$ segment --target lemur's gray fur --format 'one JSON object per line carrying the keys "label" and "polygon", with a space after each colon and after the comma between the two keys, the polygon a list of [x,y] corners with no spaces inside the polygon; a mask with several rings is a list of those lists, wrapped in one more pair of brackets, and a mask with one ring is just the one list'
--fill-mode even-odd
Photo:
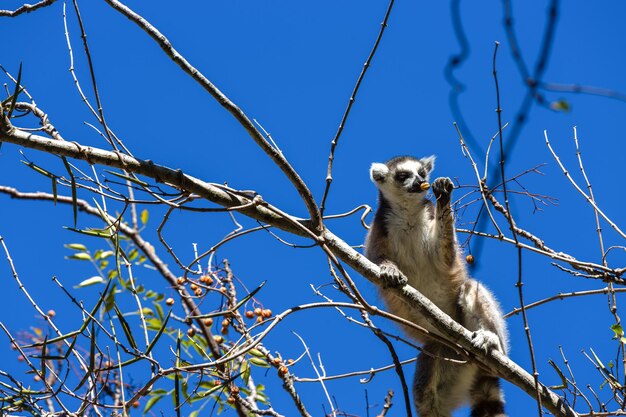
{"label": "lemur's gray fur", "polygon": [[[390,286],[408,284],[419,291],[450,316],[469,330],[474,332],[474,336],[486,350],[497,349],[505,353],[507,349],[507,334],[501,310],[493,295],[481,284],[469,277],[457,245],[450,200],[453,184],[449,178],[437,178],[431,185],[436,201],[435,205],[426,198],[427,191],[422,190],[422,183],[427,184],[434,165],[434,156],[419,159],[401,155],[386,162],[372,164],[370,174],[379,191],[379,206],[366,240],[366,256],[380,267],[384,283],[380,291],[390,312],[419,325],[432,332],[437,332],[414,307],[384,288]],[[413,390],[416,408],[421,417],[449,417],[454,409],[469,401],[472,408],[471,417],[504,417],[504,399],[497,378],[471,363],[460,364],[443,358],[461,359],[453,350],[426,337],[417,330],[406,327],[407,334],[425,344],[422,349],[427,352],[419,355]]]}

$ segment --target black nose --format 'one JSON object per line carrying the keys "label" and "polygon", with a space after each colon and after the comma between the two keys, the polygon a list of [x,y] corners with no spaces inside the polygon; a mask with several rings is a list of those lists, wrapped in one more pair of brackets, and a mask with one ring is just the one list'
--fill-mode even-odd
{"label": "black nose", "polygon": [[411,185],[408,190],[409,192],[414,193],[423,191],[421,188],[421,184],[424,182],[416,179]]}

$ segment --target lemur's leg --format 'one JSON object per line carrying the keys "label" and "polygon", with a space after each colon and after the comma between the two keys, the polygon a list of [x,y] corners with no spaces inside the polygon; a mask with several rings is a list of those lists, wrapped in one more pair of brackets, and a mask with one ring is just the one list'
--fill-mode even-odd
{"label": "lemur's leg", "polygon": [[454,261],[456,256],[456,244],[455,237],[454,218],[450,204],[451,198],[451,193],[454,187],[452,181],[447,177],[440,177],[435,180],[432,185],[433,194],[436,198],[436,207],[435,211],[436,229],[438,245],[439,257],[444,263],[444,267],[450,267]]}
{"label": "lemur's leg", "polygon": [[460,323],[469,330],[474,332],[473,335],[476,343],[482,347],[486,351],[494,349],[506,354],[507,352],[507,337],[506,326],[499,306],[493,295],[485,287],[475,280],[471,279],[467,279],[460,288],[459,295],[458,304],[460,311]]}
{"label": "lemur's leg", "polygon": [[[498,350],[506,354],[507,345],[505,324],[499,307],[494,297],[484,286],[472,279],[468,279],[460,288],[459,299],[459,305],[461,312],[461,324],[473,333],[474,342],[486,351]],[[504,410],[504,399],[498,378],[483,371],[480,369],[470,389],[470,400],[472,408],[471,417],[506,417]]]}
{"label": "lemur's leg", "polygon": [[419,354],[413,389],[415,404],[420,417],[450,417],[453,410],[461,404],[467,397],[468,390],[477,368],[471,364],[454,362],[446,359],[462,359],[451,349],[436,342],[427,342],[423,347],[423,352]]}

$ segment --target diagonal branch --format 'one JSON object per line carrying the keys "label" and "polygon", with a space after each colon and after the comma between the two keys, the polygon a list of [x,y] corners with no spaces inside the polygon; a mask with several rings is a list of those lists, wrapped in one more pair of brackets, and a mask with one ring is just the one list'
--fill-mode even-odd
{"label": "diagonal branch", "polygon": [[253,124],[246,114],[195,67],[190,64],[173,46],[166,36],[159,31],[144,18],[117,0],[105,0],[109,5],[135,23],[154,40],[171,60],[190,76],[206,91],[217,100],[222,107],[232,114],[257,144],[274,162],[280,168],[296,189],[305,203],[315,229],[319,232],[322,230],[322,220],[320,212],[310,190],[299,175],[279,150],[271,145]]}
{"label": "diagonal branch", "polygon": [[40,8],[46,7],[56,2],[56,0],[42,0],[37,3],[33,4],[29,4],[27,3],[21,6],[14,10],[0,10],[0,17],[15,17],[21,14],[25,13],[29,13],[34,11]]}
{"label": "diagonal branch", "polygon": [[[0,141],[12,143],[29,148],[86,161],[92,164],[98,164],[115,167],[146,176],[196,194],[210,201],[225,207],[244,206],[252,201],[247,198],[230,193],[216,186],[167,167],[121,154],[90,147],[85,147],[75,142],[65,142],[57,141],[16,129],[9,124],[4,116],[0,121]],[[509,358],[497,351],[486,352],[476,344],[472,333],[453,320],[413,287],[406,285],[401,288],[389,289],[408,302],[415,306],[419,311],[437,331],[452,343],[456,344],[481,366],[485,367],[519,387],[533,397],[537,396],[536,386],[532,376]],[[240,211],[248,216],[294,234],[316,239],[318,243],[323,243],[340,259],[371,282],[379,282],[380,268],[358,252],[327,229],[319,237],[300,226],[311,226],[311,222],[286,215],[281,215],[279,210],[264,202],[260,204],[248,205]],[[539,394],[545,407],[555,415],[572,417],[577,415],[561,398],[542,384],[539,384]]]}

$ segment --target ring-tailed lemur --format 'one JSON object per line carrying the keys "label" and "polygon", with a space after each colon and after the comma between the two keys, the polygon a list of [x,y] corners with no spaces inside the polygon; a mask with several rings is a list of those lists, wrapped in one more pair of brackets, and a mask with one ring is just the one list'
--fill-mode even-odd
{"label": "ring-tailed lemur", "polygon": [[[409,284],[419,291],[455,320],[474,333],[486,350],[497,349],[506,354],[507,334],[500,307],[492,294],[481,284],[469,277],[457,246],[453,214],[450,203],[453,184],[449,178],[437,178],[432,185],[436,205],[426,199],[430,171],[434,168],[434,156],[419,159],[401,155],[386,162],[372,164],[370,174],[379,191],[379,206],[366,240],[366,256],[380,267],[384,284],[380,290],[390,312],[436,333],[434,329],[417,310],[389,291],[385,291],[385,286]],[[407,334],[424,343],[423,350],[427,352],[419,355],[414,384],[414,397],[417,410],[421,417],[437,417],[450,416],[452,411],[469,400],[472,408],[471,417],[504,417],[504,401],[498,379],[471,363],[459,364],[444,358],[461,359],[453,350],[437,342],[425,338],[421,333],[407,327]]]}

